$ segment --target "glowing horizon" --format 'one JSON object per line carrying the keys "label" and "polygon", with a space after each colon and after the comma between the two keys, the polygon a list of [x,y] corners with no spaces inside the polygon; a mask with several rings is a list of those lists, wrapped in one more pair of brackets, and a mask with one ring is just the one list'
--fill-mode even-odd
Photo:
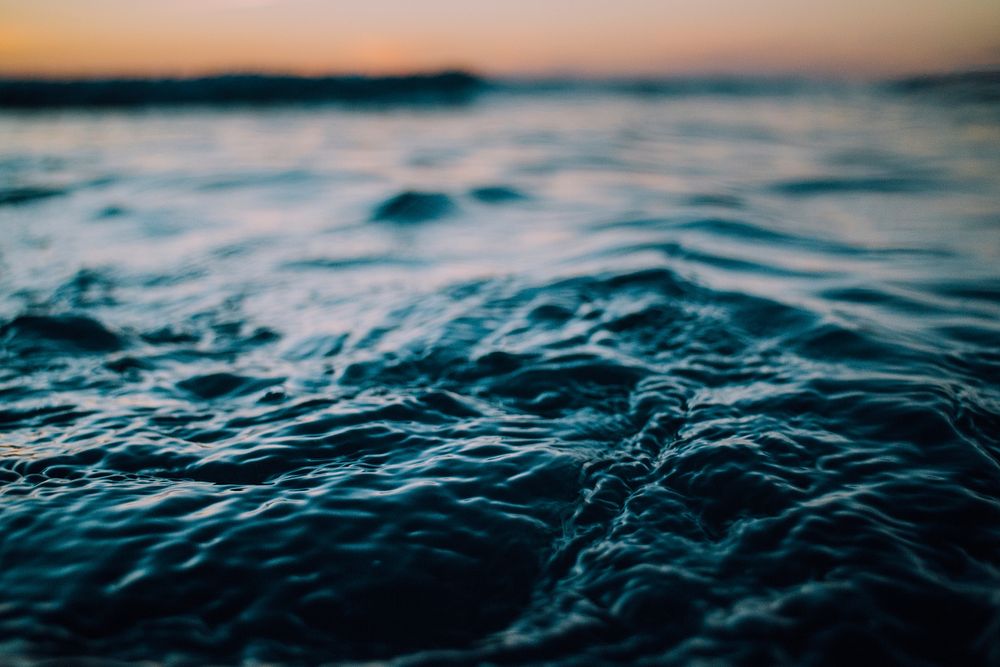
{"label": "glowing horizon", "polygon": [[672,2],[649,0],[514,0],[476,5],[458,0],[426,0],[418,4],[404,0],[371,0],[366,3],[312,0],[92,0],[86,3],[62,0],[0,0],[0,76],[191,75],[235,71],[384,74],[461,68],[489,75],[569,75],[788,74],[880,76],[979,68],[1000,63],[1000,4],[993,0],[883,0],[877,8],[858,0],[812,6],[789,0],[676,0]]}

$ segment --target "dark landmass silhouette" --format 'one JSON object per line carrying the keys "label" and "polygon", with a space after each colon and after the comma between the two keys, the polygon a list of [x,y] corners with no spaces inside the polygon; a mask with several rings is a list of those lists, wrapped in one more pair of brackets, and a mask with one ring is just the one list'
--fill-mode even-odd
{"label": "dark landmass silhouette", "polygon": [[[307,76],[246,73],[213,75],[195,78],[0,78],[0,109],[101,108],[202,105],[213,106],[309,104],[335,103],[362,105],[432,104],[466,104],[488,89],[521,94],[582,94],[595,93],[661,97],[703,96],[724,97],[791,96],[839,87],[870,86],[864,83],[797,76],[727,75],[697,76],[593,78],[577,77],[489,78],[465,71],[451,71],[393,76]],[[1000,70],[914,76],[877,82],[873,85],[888,93],[944,98],[956,102],[992,103],[1000,100]]]}
{"label": "dark landmass silhouette", "polygon": [[908,94],[923,94],[947,96],[957,101],[988,102],[1000,102],[1000,70],[984,70],[980,71],[961,72],[935,75],[923,75],[898,80],[890,83],[889,88],[895,91]]}
{"label": "dark landmass silhouette", "polygon": [[466,101],[483,87],[483,79],[459,70],[438,73],[380,77],[348,76],[305,77],[288,75],[232,74],[196,78],[128,79],[0,79],[0,108],[109,107],[129,107],[153,105],[242,105],[339,102],[358,103],[456,103]]}

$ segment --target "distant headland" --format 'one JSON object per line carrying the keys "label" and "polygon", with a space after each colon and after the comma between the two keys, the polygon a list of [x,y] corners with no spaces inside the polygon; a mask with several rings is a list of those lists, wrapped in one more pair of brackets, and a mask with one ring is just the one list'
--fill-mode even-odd
{"label": "distant headland", "polygon": [[257,74],[226,74],[193,78],[0,79],[0,108],[129,107],[172,105],[251,105],[336,102],[359,103],[452,103],[466,101],[484,85],[483,78],[461,70],[435,73],[392,76],[308,76]]}

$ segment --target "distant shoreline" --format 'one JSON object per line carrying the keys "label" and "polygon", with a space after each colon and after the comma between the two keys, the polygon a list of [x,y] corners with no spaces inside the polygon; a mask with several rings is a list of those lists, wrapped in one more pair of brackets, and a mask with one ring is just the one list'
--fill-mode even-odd
{"label": "distant shoreline", "polygon": [[381,102],[450,103],[466,101],[483,87],[484,80],[467,72],[449,71],[439,73],[378,77],[356,76],[335,76],[313,77],[289,75],[249,74],[228,74],[193,78],[17,79],[0,78],[0,108],[34,109],[68,107],[129,107],[171,105],[242,105],[337,102],[377,103]]}
{"label": "distant shoreline", "polygon": [[[0,77],[0,109],[97,108],[121,108],[200,105],[219,106],[335,103],[358,104],[452,104],[468,102],[487,89],[523,93],[598,92],[661,96],[715,95],[748,96],[792,94],[833,84],[853,85],[844,81],[835,82],[799,77],[758,76],[650,77],[604,79],[560,78],[489,79],[466,71],[446,71],[435,73],[388,76],[341,75],[317,76],[242,73],[170,78],[56,78]],[[961,101],[1000,102],[1000,69],[906,77],[870,84],[888,91],[905,94],[943,94]]]}

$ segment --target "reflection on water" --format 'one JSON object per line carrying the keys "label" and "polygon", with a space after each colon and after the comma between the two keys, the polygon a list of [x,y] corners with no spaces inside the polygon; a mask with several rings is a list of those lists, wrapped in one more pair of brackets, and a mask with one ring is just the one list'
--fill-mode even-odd
{"label": "reflection on water", "polygon": [[0,535],[0,650],[9,657],[79,656],[223,663],[397,659],[410,664],[544,662],[930,663],[996,663],[1000,537],[1000,269],[1000,117],[988,99],[947,106],[935,98],[873,88],[816,86],[803,90],[586,91],[493,91],[460,106],[343,108],[337,106],[14,113],[0,115]]}

